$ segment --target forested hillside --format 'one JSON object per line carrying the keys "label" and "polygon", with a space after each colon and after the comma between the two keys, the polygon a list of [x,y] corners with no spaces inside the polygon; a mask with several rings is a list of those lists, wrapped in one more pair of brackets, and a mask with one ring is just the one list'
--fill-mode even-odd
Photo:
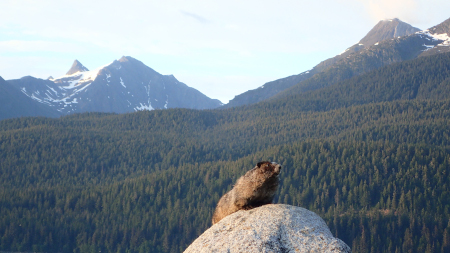
{"label": "forested hillside", "polygon": [[446,53],[427,57],[423,57],[399,63],[395,63],[367,73],[337,83],[322,89],[307,92],[299,94],[295,93],[288,95],[284,99],[278,98],[271,101],[273,104],[284,103],[288,103],[292,106],[298,107],[305,111],[322,111],[344,107],[377,102],[400,100],[423,99],[439,100],[450,98],[450,54]]}
{"label": "forested hillside", "polygon": [[[420,67],[425,63],[414,60],[372,73],[379,83],[373,83],[370,78],[351,79],[346,83],[339,83],[339,87],[348,87],[348,92],[325,91],[321,94],[311,94],[311,99],[321,103],[334,94],[346,102],[335,105],[311,107],[299,96],[238,108],[199,111],[184,109],[155,110],[122,115],[94,113],[77,114],[56,119],[44,118],[19,118],[0,121],[0,251],[72,252],[181,252],[199,235],[211,225],[210,219],[219,197],[230,189],[234,181],[258,161],[269,160],[282,164],[281,183],[275,202],[304,207],[317,213],[324,218],[334,235],[343,240],[356,252],[450,252],[450,101],[442,92],[448,89],[446,66],[434,74],[435,78],[425,77],[429,71],[421,72]],[[437,94],[409,97],[409,90],[415,90],[415,80],[423,80],[413,73],[421,73],[428,82],[419,82],[426,92],[416,94]],[[360,99],[360,95],[373,90],[380,99]],[[438,62],[440,58],[423,58],[424,61]],[[400,96],[385,95],[391,92]],[[387,81],[380,81],[385,74]],[[405,76],[413,75],[403,82]]]}

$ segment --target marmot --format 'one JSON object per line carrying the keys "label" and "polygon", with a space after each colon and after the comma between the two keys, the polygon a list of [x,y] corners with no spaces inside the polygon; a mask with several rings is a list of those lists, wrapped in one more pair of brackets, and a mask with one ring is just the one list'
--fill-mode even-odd
{"label": "marmot", "polygon": [[278,175],[279,175],[281,169],[281,165],[268,161],[258,162],[255,167],[239,178],[231,191],[227,192],[224,196],[222,196],[218,203],[212,219],[212,223],[213,225],[228,215],[241,210],[247,210],[258,207],[263,205],[272,203],[276,191],[278,187],[279,181]]}

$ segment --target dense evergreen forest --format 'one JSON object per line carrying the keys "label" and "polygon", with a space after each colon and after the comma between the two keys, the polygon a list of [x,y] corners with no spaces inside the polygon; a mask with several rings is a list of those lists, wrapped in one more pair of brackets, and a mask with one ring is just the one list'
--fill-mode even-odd
{"label": "dense evergreen forest", "polygon": [[[450,55],[443,55],[387,66],[361,79],[355,78],[333,85],[319,93],[308,93],[309,101],[297,94],[288,99],[280,99],[239,108],[200,111],[183,109],[146,111],[120,115],[95,113],[77,114],[56,119],[46,118],[21,118],[0,121],[0,251],[71,252],[182,252],[191,242],[211,225],[211,217],[219,197],[230,189],[234,181],[261,160],[270,160],[282,164],[281,183],[275,202],[300,206],[318,213],[327,223],[333,234],[346,242],[354,252],[450,252],[450,100],[443,91],[448,91],[449,66],[444,64]],[[374,96],[382,92],[376,99],[360,98],[370,90]],[[433,74],[423,70],[435,64],[439,71]]]}

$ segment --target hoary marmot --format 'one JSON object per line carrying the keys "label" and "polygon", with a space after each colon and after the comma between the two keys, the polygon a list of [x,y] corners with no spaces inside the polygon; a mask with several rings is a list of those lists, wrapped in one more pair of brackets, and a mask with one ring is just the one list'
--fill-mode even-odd
{"label": "hoary marmot", "polygon": [[263,205],[272,203],[276,191],[278,187],[279,181],[278,176],[282,167],[279,164],[267,161],[257,163],[255,167],[239,178],[233,188],[223,196],[221,198],[218,203],[212,219],[212,224],[215,224],[228,215],[241,210],[247,210],[258,207]]}

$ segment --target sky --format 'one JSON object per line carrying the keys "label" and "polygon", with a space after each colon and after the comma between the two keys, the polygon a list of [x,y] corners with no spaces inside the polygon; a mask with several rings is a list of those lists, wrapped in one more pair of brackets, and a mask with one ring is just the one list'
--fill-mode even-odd
{"label": "sky", "polygon": [[446,0],[289,0],[268,1],[264,0],[160,0],[107,0],[0,0],[0,76],[7,80],[20,78],[29,75],[39,78],[61,77],[68,71],[75,59],[79,60],[83,65],[92,70],[125,56],[131,56],[163,75],[172,74],[180,81],[212,98],[218,99],[225,103],[244,92],[261,86],[267,82],[303,72],[312,68],[317,64],[340,53],[363,38],[380,20],[397,18],[421,29],[427,29],[450,18],[450,1]]}

